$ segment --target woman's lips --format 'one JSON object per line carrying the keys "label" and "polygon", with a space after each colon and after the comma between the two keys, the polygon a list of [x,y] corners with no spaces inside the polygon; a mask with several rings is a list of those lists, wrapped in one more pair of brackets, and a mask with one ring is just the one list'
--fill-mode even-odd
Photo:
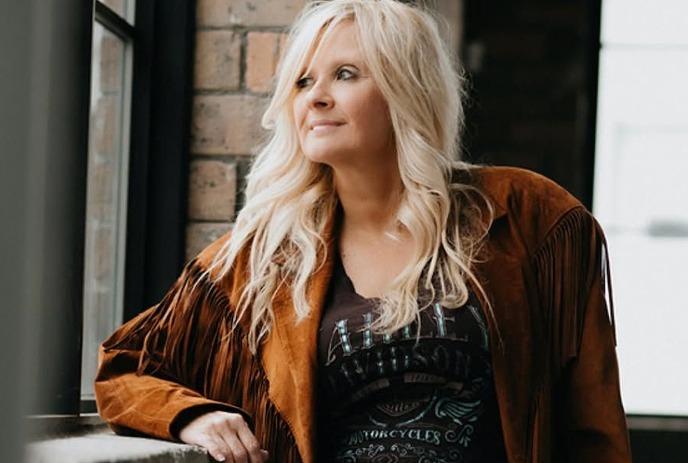
{"label": "woman's lips", "polygon": [[334,130],[345,123],[334,121],[330,121],[324,120],[326,121],[315,121],[311,126],[311,131],[315,133],[326,133],[330,132]]}
{"label": "woman's lips", "polygon": [[322,133],[331,131],[337,128],[343,124],[324,124],[322,125],[318,125],[314,126],[311,130],[314,132],[318,133]]}
{"label": "woman's lips", "polygon": [[343,124],[343,121],[333,120],[335,119],[326,119],[322,118],[324,119],[314,119],[309,122],[309,126],[311,129],[319,125],[339,125]]}

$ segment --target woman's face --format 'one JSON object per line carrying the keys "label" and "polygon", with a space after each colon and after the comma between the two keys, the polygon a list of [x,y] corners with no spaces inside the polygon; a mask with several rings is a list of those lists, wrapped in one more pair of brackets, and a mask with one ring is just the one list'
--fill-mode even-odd
{"label": "woman's face", "polygon": [[294,118],[297,126],[301,148],[305,156],[312,161],[327,164],[335,168],[347,165],[370,166],[370,163],[387,162],[394,158],[392,128],[387,105],[363,60],[356,38],[354,22],[348,20],[337,25],[323,44],[307,76],[304,68],[296,85],[296,92],[293,104]]}

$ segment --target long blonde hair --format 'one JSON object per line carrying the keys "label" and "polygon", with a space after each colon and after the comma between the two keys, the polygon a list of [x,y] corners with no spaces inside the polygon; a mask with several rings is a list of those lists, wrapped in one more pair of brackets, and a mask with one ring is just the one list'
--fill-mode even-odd
{"label": "long blonde hair", "polygon": [[[412,264],[398,275],[381,301],[373,328],[377,332],[391,332],[417,319],[425,306],[418,304],[419,286],[435,297],[434,285],[439,286],[441,303],[450,309],[463,305],[468,299],[468,281],[472,281],[484,296],[482,287],[471,269],[494,212],[488,200],[473,187],[452,180],[457,171],[467,172],[472,166],[459,160],[464,114],[462,105],[464,77],[442,38],[437,21],[429,10],[392,0],[328,0],[309,3],[295,20],[287,40],[287,47],[278,66],[274,91],[262,119],[262,126],[270,131],[270,137],[259,150],[248,174],[244,206],[239,213],[230,238],[218,252],[208,272],[219,267],[217,280],[230,272],[240,252],[247,248],[247,280],[238,303],[238,320],[249,310],[250,329],[247,335],[250,350],[254,353],[273,325],[272,299],[281,284],[288,284],[298,322],[311,311],[306,296],[309,279],[324,261],[327,249],[322,234],[338,203],[331,167],[308,160],[301,151],[292,111],[295,85],[311,51],[314,58],[328,34],[342,20],[353,20],[365,61],[389,108],[404,191],[397,215],[398,223],[409,231],[418,247]],[[486,208],[478,207],[478,201],[484,202]]]}

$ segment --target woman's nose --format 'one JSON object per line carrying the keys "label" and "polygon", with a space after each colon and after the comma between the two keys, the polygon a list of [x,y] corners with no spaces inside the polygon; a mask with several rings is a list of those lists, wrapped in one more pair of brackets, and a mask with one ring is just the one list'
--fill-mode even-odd
{"label": "woman's nose", "polygon": [[333,100],[331,96],[328,87],[321,82],[318,82],[312,86],[308,94],[308,103],[309,107],[320,108],[320,109],[332,106],[333,104]]}

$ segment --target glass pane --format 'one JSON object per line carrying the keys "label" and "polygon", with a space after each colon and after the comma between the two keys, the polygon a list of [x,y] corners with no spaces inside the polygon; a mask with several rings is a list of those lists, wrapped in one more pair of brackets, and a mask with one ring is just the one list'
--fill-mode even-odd
{"label": "glass pane", "polygon": [[126,216],[127,171],[128,165],[128,124],[130,60],[129,47],[122,40],[99,24],[95,22],[93,36],[88,173],[84,287],[83,300],[84,305],[82,375],[82,399],[93,399],[93,379],[96,371],[98,345],[122,322],[123,274]]}
{"label": "glass pane", "polygon": [[135,0],[99,0],[100,2],[108,7],[112,10],[130,23],[130,24],[134,24],[135,8]]}
{"label": "glass pane", "polygon": [[650,2],[646,0],[603,0],[603,18],[601,34],[603,43],[608,45],[613,44],[671,45],[688,44],[688,19],[685,0],[658,0]]}
{"label": "glass pane", "polygon": [[[669,0],[653,2],[605,0],[603,12],[603,29],[612,42],[603,42],[600,63],[594,211],[607,231],[617,312],[618,351],[621,373],[622,393],[627,413],[679,415],[688,415],[688,372],[682,367],[688,344],[683,328],[688,325],[688,307],[679,292],[688,282],[688,185],[685,179],[688,168],[688,76],[688,38],[685,34],[688,3]],[[643,24],[635,30],[620,26],[633,21]]]}

